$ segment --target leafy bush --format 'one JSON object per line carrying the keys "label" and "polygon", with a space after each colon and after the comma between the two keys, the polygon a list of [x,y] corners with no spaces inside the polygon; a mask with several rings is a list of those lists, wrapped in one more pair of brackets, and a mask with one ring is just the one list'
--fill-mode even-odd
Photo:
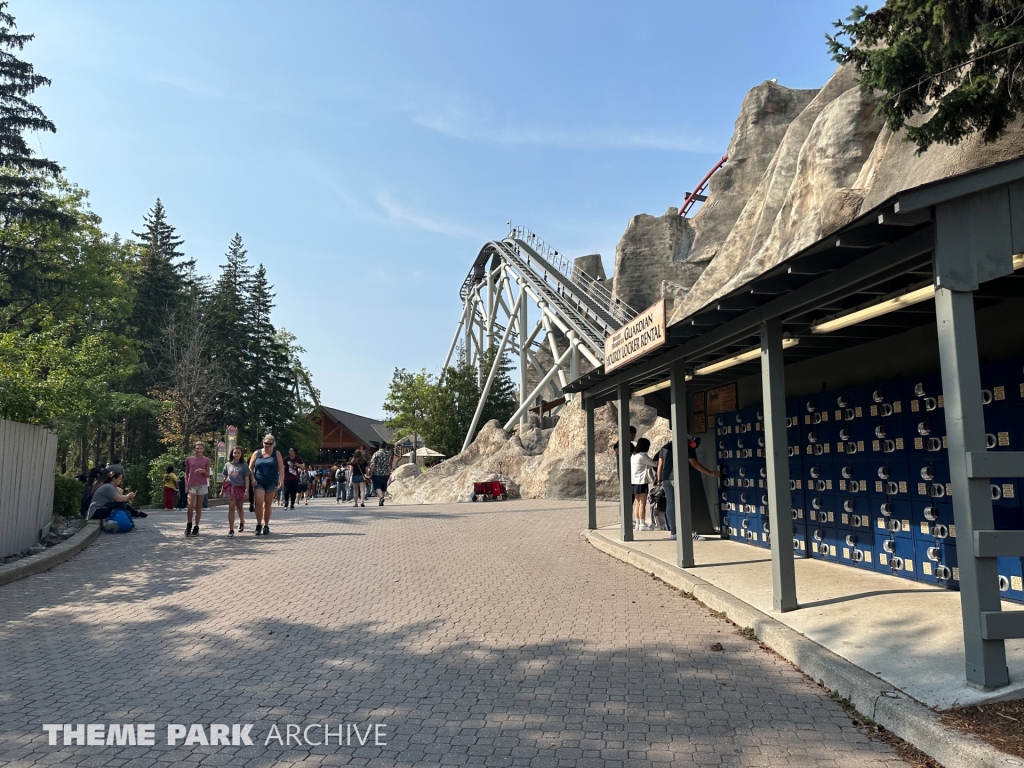
{"label": "leafy bush", "polygon": [[150,499],[152,495],[152,485],[150,480],[147,466],[144,464],[124,464],[125,473],[121,487],[125,492],[132,491],[136,491],[136,504],[144,504],[146,499]]}
{"label": "leafy bush", "polygon": [[181,451],[171,450],[153,459],[150,463],[147,477],[151,503],[163,503],[163,479],[168,466],[173,466],[175,475],[180,476],[185,456]]}
{"label": "leafy bush", "polygon": [[81,494],[84,488],[83,484],[70,475],[55,474],[55,480],[53,502],[53,514],[68,517],[77,515],[79,510]]}

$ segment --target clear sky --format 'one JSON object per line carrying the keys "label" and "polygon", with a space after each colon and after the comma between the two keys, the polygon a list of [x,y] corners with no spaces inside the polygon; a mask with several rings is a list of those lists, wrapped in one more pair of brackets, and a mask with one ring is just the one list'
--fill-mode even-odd
{"label": "clear sky", "polygon": [[54,82],[36,97],[59,131],[32,138],[33,145],[66,167],[67,177],[86,188],[108,231],[128,235],[159,196],[202,272],[215,274],[231,237],[239,231],[254,262],[264,262],[278,294],[274,322],[298,335],[324,404],[377,417],[394,367],[436,369],[442,362],[460,313],[458,289],[483,242],[507,234],[507,220],[528,227],[568,256],[600,252],[610,273],[616,244],[631,216],[643,212],[659,215],[675,205],[725,151],[743,94],[767,78],[792,87],[820,87],[834,69],[823,39],[833,20],[847,15],[855,0],[718,0],[714,2],[369,2],[225,0],[11,0],[20,31],[37,34],[23,55]]}

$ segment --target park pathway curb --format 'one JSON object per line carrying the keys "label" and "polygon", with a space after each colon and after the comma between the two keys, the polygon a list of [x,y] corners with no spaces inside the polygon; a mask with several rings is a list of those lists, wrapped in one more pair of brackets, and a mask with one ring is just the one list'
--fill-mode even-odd
{"label": "park pathway curb", "polygon": [[34,574],[45,572],[76,555],[96,539],[100,532],[100,521],[88,521],[85,526],[69,538],[39,554],[9,563],[0,566],[0,587]]}
{"label": "park pathway curb", "polygon": [[690,594],[708,608],[721,613],[742,628],[751,627],[761,643],[792,663],[806,675],[850,702],[860,712],[948,768],[1005,768],[1024,765],[1024,760],[1000,751],[980,739],[946,727],[937,713],[876,676],[860,668],[736,597],[683,570],[610,539],[598,531],[585,531],[583,535],[596,549],[652,575],[673,587]]}

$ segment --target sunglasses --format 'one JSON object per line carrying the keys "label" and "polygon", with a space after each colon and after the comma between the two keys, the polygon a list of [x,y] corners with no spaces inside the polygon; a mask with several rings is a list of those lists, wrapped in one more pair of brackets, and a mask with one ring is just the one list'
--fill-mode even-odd
{"label": "sunglasses", "polygon": [[274,442],[272,441],[266,441],[262,443],[266,446],[274,445]]}

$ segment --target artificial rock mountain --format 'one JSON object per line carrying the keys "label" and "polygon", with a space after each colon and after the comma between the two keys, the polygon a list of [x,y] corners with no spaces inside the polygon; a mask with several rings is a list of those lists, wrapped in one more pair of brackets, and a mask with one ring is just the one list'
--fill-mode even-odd
{"label": "artificial rock mountain", "polygon": [[[956,146],[934,145],[924,154],[885,127],[875,112],[877,100],[862,93],[852,69],[841,66],[820,90],[794,90],[769,81],[755,87],[744,97],[728,151],[729,162],[711,179],[707,201],[692,219],[681,218],[673,207],[660,217],[643,214],[632,217],[616,250],[612,295],[639,310],[665,297],[671,323],[680,320],[846,224],[889,197],[905,189],[1024,155],[1024,131],[1018,122],[998,141],[987,145],[976,135]],[[522,437],[504,432],[496,422],[486,425],[468,451],[419,477],[403,477],[395,491],[399,502],[446,501],[469,498],[472,480],[483,480],[500,469],[512,479],[515,493],[534,498],[571,498],[584,496],[583,420],[581,411],[570,404],[553,430],[529,429]],[[668,436],[666,423],[635,400],[630,415],[657,448]],[[609,450],[597,456],[599,495],[616,498],[614,455]],[[598,446],[610,445],[615,439],[613,405],[598,410]]]}

